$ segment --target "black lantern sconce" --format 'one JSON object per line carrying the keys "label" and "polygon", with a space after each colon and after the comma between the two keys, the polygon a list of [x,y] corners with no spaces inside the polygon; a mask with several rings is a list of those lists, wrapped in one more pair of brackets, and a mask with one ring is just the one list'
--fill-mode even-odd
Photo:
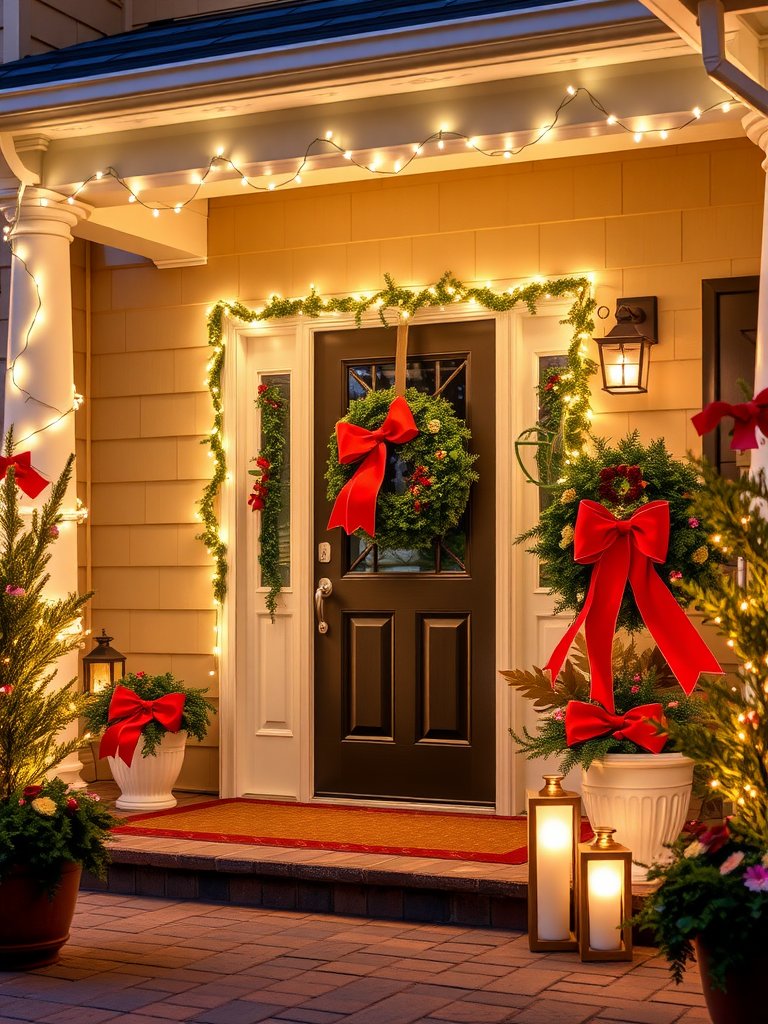
{"label": "black lantern sconce", "polygon": [[110,646],[113,637],[107,635],[103,628],[102,635],[94,638],[97,646],[88,654],[83,657],[84,683],[84,692],[95,694],[102,692],[111,686],[115,681],[124,678],[125,672],[126,656]]}
{"label": "black lantern sconce", "polygon": [[603,390],[612,394],[638,394],[647,392],[651,347],[657,344],[657,329],[658,325],[657,298],[653,296],[634,298],[621,298],[617,300],[616,324],[604,338],[593,338],[599,348]]}

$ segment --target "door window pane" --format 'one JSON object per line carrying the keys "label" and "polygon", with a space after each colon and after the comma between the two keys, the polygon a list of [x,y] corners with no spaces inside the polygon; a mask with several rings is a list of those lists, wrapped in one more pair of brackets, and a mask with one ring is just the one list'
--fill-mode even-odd
{"label": "door window pane", "polygon": [[[262,384],[278,387],[285,403],[284,435],[286,440],[282,469],[278,485],[281,491],[282,502],[278,521],[279,563],[283,587],[290,587],[290,553],[291,469],[290,424],[290,393],[291,389],[290,374],[261,374],[260,379]],[[262,577],[260,585],[267,586]]]}

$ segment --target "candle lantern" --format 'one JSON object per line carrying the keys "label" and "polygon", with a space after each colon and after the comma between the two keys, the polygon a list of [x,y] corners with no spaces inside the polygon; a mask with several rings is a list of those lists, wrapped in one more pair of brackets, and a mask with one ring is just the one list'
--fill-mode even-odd
{"label": "candle lantern", "polygon": [[657,301],[655,296],[638,298],[620,299],[617,305],[616,324],[605,337],[593,338],[598,345],[603,383],[603,390],[612,394],[635,394],[647,392],[651,349],[657,342]]}
{"label": "candle lantern", "polygon": [[125,672],[126,656],[110,646],[113,637],[107,635],[103,628],[102,635],[94,638],[97,646],[82,659],[84,674],[84,693],[98,694],[112,685],[115,681],[124,678]]}
{"label": "candle lantern", "polygon": [[608,827],[596,827],[594,840],[579,844],[577,870],[578,938],[581,961],[612,961],[632,959],[632,939],[631,926],[625,922],[631,914],[631,852],[612,838],[616,830]]}
{"label": "candle lantern", "polygon": [[529,791],[527,799],[528,822],[529,887],[528,892],[528,922],[529,946],[532,951],[576,950],[578,946],[571,900],[571,884],[575,877],[575,855],[580,829],[581,803],[579,795],[563,790],[561,786],[562,775],[545,775],[545,787],[539,792]]}

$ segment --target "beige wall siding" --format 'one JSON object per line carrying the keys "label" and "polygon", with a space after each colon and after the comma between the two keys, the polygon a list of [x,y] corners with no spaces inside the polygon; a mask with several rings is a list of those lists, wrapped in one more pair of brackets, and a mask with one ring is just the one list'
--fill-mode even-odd
{"label": "beige wall siding", "polygon": [[252,0],[132,0],[132,26],[141,26],[152,22],[169,18],[181,18],[257,6]]}
{"label": "beige wall siding", "polygon": [[[193,684],[208,685],[213,637],[209,565],[203,548],[196,540],[195,503],[210,465],[199,439],[210,427],[210,406],[203,385],[206,361],[205,308],[222,295],[256,303],[273,291],[286,295],[305,294],[311,281],[324,293],[374,290],[388,271],[402,284],[428,284],[448,268],[466,280],[494,281],[585,272],[597,274],[597,300],[613,308],[618,296],[657,294],[661,313],[649,395],[613,398],[595,390],[596,430],[615,437],[637,427],[646,439],[663,434],[677,454],[699,445],[688,421],[701,402],[701,279],[758,273],[763,183],[759,150],[741,140],[396,179],[300,189],[265,196],[224,198],[211,201],[208,266],[160,271],[141,261],[121,266],[93,265],[93,469],[94,625],[114,632],[117,647],[130,653],[129,667],[157,671],[170,669]],[[184,784],[215,787],[216,732],[186,760]]]}
{"label": "beige wall siding", "polygon": [[123,31],[126,26],[123,0],[5,0],[6,3],[20,4],[22,9],[20,23],[24,37],[19,42],[19,56],[35,54],[72,45]]}

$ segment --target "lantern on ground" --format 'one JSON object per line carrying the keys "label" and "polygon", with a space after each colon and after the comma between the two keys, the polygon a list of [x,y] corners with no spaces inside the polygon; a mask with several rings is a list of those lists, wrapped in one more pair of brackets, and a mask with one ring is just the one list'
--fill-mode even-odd
{"label": "lantern on ground", "polygon": [[578,794],[567,792],[561,787],[562,775],[545,775],[545,787],[540,792],[530,791],[527,798],[529,870],[528,911],[529,948],[533,951],[562,950],[575,950],[578,944],[574,926],[571,896],[571,884],[575,877],[575,856],[580,827],[581,803]]}
{"label": "lantern on ground", "polygon": [[613,840],[615,829],[596,826],[594,840],[579,844],[577,869],[578,947],[582,961],[612,961],[632,959],[632,941],[631,926],[625,922],[631,913],[631,851]]}
{"label": "lantern on ground", "polygon": [[635,394],[648,392],[651,347],[657,343],[657,301],[655,296],[617,300],[616,324],[603,338],[594,338],[599,350],[603,389],[610,394]]}
{"label": "lantern on ground", "polygon": [[126,656],[110,646],[113,637],[107,635],[103,628],[102,635],[94,638],[97,646],[88,654],[83,657],[84,683],[84,693],[98,694],[109,688],[115,681],[123,678],[125,673]]}

